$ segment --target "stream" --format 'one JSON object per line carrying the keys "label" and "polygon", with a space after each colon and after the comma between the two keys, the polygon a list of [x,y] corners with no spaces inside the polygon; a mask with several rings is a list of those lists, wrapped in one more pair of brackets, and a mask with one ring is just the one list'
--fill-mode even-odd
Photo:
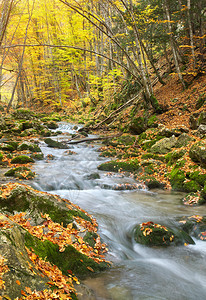
{"label": "stream", "polygon": [[[70,150],[76,153],[69,156],[68,150],[49,148],[42,141],[41,148],[45,156],[52,154],[55,159],[35,162],[34,169],[37,175],[32,185],[36,189],[56,194],[68,199],[78,205],[96,218],[99,225],[99,233],[108,248],[107,260],[112,261],[113,265],[110,269],[94,277],[86,279],[83,283],[94,291],[95,296],[90,299],[137,300],[165,299],[172,300],[206,300],[206,242],[197,240],[195,245],[170,247],[166,248],[150,248],[135,243],[132,236],[132,232],[135,225],[144,222],[151,221],[171,227],[177,226],[177,216],[206,215],[206,206],[196,207],[186,207],[181,204],[182,193],[159,190],[151,191],[139,186],[132,178],[97,170],[97,166],[108,159],[99,156],[100,143],[84,143],[70,146]],[[59,130],[65,133],[74,133],[72,124],[60,123]],[[138,186],[136,190],[117,190],[111,189],[121,185],[129,184]],[[67,135],[60,135],[54,138],[66,140]],[[99,174],[100,178],[91,179],[91,174]]]}

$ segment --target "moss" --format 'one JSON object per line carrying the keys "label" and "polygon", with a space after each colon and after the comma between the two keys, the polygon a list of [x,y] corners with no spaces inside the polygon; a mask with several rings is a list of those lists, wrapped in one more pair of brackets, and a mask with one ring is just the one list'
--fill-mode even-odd
{"label": "moss", "polygon": [[163,111],[158,101],[154,95],[151,95],[150,100],[152,106],[155,110],[155,112],[160,113],[164,112]]}
{"label": "moss", "polygon": [[28,233],[25,233],[25,244],[27,248],[32,248],[37,255],[55,265],[61,270],[64,275],[68,275],[68,272],[71,270],[76,276],[80,276],[82,278],[88,275],[91,275],[91,271],[87,267],[92,268],[95,272],[99,272],[105,270],[109,266],[104,262],[97,263],[85,255],[84,255],[79,252],[73,247],[71,245],[67,246],[64,252],[59,252],[59,246],[47,240],[45,241],[41,241],[36,238]]}
{"label": "moss", "polygon": [[133,159],[135,160],[121,161],[111,161],[104,163],[99,166],[98,167],[99,170],[108,171],[117,172],[124,171],[133,172],[138,170],[139,168],[139,163],[137,159]]}
{"label": "moss", "polygon": [[173,165],[176,161],[182,157],[183,157],[186,152],[186,150],[183,150],[179,151],[174,151],[169,153],[165,156],[165,160],[166,160],[168,166],[169,166]]}
{"label": "moss", "polygon": [[7,143],[7,144],[12,146],[15,150],[17,150],[18,144],[18,142],[13,141],[9,141],[5,143]]}
{"label": "moss", "polygon": [[186,181],[188,182],[184,183],[183,187],[184,191],[189,193],[191,192],[195,192],[199,190],[200,189],[200,185],[196,182],[193,180],[189,180],[191,181]]}
{"label": "moss", "polygon": [[143,159],[148,159],[152,158],[152,159],[161,161],[165,161],[165,156],[161,156],[157,154],[149,153],[145,153],[147,154],[144,154],[140,157]]}
{"label": "moss", "polygon": [[158,120],[156,115],[152,115],[148,120],[148,126],[151,127],[157,127],[158,124],[157,123]]}
{"label": "moss", "polygon": [[42,153],[33,153],[31,156],[31,158],[38,160],[43,160],[44,158],[44,154]]}
{"label": "moss", "polygon": [[25,155],[20,155],[22,156],[17,156],[11,160],[11,163],[14,164],[21,164],[34,163],[34,160],[31,158]]}
{"label": "moss", "polygon": [[1,148],[3,151],[13,152],[15,149],[12,145],[7,144],[3,144],[2,143]]}
{"label": "moss", "polygon": [[33,112],[28,109],[18,109],[12,113],[12,116],[16,119],[27,119],[25,120],[33,119],[34,117],[34,112]]}
{"label": "moss", "polygon": [[143,180],[146,185],[149,189],[164,189],[165,187],[165,183],[162,182],[157,180],[155,177],[148,175],[144,175],[136,179]]}
{"label": "moss", "polygon": [[60,142],[54,140],[50,138],[46,138],[44,141],[48,146],[49,147],[61,149],[67,149],[67,146]]}
{"label": "moss", "polygon": [[198,171],[194,171],[196,172],[190,173],[188,174],[190,179],[194,180],[195,181],[202,186],[204,186],[206,183],[206,174],[202,174]]}
{"label": "moss", "polygon": [[53,121],[50,121],[44,124],[50,129],[57,129],[59,127],[57,123]]}
{"label": "moss", "polygon": [[144,167],[144,172],[149,175],[153,174],[154,172],[155,171],[153,166],[151,165],[147,166]]}
{"label": "moss", "polygon": [[183,171],[176,167],[174,167],[171,172],[170,175],[170,181],[171,185],[174,190],[183,191],[184,191],[184,187],[185,175]]}
{"label": "moss", "polygon": [[102,152],[100,155],[100,157],[115,157],[117,154],[116,150],[112,149],[111,150],[107,150]]}
{"label": "moss", "polygon": [[131,123],[129,127],[130,132],[134,134],[140,134],[146,130],[147,129],[147,125],[146,122],[143,117],[136,117],[138,118],[134,118]]}
{"label": "moss", "polygon": [[5,198],[6,197],[0,197],[0,207],[5,210],[12,213],[15,211],[17,211],[19,212],[28,210],[30,205],[28,199],[27,201],[26,197],[19,197],[19,189],[14,189],[16,190],[12,190],[9,196]]}
{"label": "moss", "polygon": [[122,144],[126,146],[133,145],[135,141],[135,137],[130,135],[124,135],[120,137],[117,139],[117,142],[120,144]]}
{"label": "moss", "polygon": [[92,232],[87,232],[83,239],[84,241],[85,242],[89,244],[90,246],[94,248],[94,247],[96,243],[96,239],[98,236],[96,233]]}
{"label": "moss", "polygon": [[25,150],[29,150],[33,152],[41,152],[41,150],[39,146],[35,144],[31,143],[24,142],[24,144],[23,142],[20,146],[19,144],[18,150],[22,151]]}
{"label": "moss", "polygon": [[35,177],[35,173],[32,172],[29,168],[25,167],[17,167],[19,168],[14,168],[9,170],[3,175],[8,176],[9,176],[21,179],[33,179]]}
{"label": "moss", "polygon": [[201,196],[206,202],[206,183],[201,191]]}
{"label": "moss", "polygon": [[170,228],[164,226],[159,224],[155,224],[152,222],[148,222],[146,223],[142,223],[141,225],[137,225],[134,231],[134,235],[135,241],[144,245],[151,246],[166,246],[184,244],[184,242],[191,243],[189,244],[194,244],[194,242],[190,236],[185,232],[181,231],[175,231]]}

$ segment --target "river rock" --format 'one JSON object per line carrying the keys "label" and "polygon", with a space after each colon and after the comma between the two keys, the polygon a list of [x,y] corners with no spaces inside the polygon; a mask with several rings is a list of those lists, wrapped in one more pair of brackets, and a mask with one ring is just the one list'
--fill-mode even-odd
{"label": "river rock", "polygon": [[37,291],[42,290],[48,289],[48,285],[46,284],[49,280],[49,278],[45,276],[40,272],[36,270],[34,264],[30,259],[25,248],[25,242],[24,238],[25,234],[25,230],[21,226],[16,224],[10,220],[4,215],[0,213],[0,222],[1,226],[0,239],[0,267],[2,271],[4,265],[5,272],[3,275],[4,287],[1,291],[1,296],[6,299],[16,299],[16,297],[22,297],[22,290],[29,286],[32,291],[37,290]]}
{"label": "river rock", "polygon": [[192,146],[189,151],[189,155],[191,159],[195,162],[200,164],[205,167],[206,165],[206,142],[204,141],[200,141],[202,142],[198,142],[193,145]]}
{"label": "river rock", "polygon": [[189,234],[201,240],[206,241],[206,216],[194,215],[193,216],[185,217],[181,218],[179,221],[183,230]]}
{"label": "river rock", "polygon": [[68,146],[63,143],[56,141],[50,138],[46,138],[45,140],[44,138],[44,141],[48,146],[49,147],[61,149],[68,149]]}
{"label": "river rock", "polygon": [[21,151],[26,150],[30,150],[32,152],[41,152],[41,150],[39,146],[37,144],[29,142],[25,142],[21,143],[18,147],[17,150]]}
{"label": "river rock", "polygon": [[[10,183],[1,187],[0,192],[0,210],[4,213],[15,217],[17,213],[21,214],[14,220],[21,220],[20,224],[25,224],[23,227],[28,231],[26,237],[26,245],[34,249],[38,255],[44,258],[47,257],[50,262],[60,267],[63,273],[67,274],[69,270],[80,276],[86,275],[92,272],[101,271],[109,266],[98,256],[104,249],[97,251],[94,249],[101,249],[102,245],[100,241],[100,237],[96,234],[97,229],[97,225],[95,221],[92,217],[68,200],[63,199],[57,196],[35,190],[28,186],[16,183]],[[45,235],[52,230],[52,226],[57,229],[51,234]],[[63,246],[61,241],[68,235]],[[35,229],[33,226],[39,226]],[[35,238],[36,235],[39,239]],[[95,253],[90,255],[91,252]],[[60,233],[62,231],[62,237]],[[58,241],[59,234],[60,236]]]}
{"label": "river rock", "polygon": [[30,157],[25,155],[22,155],[14,157],[11,161],[11,164],[21,164],[34,163],[34,160]]}
{"label": "river rock", "polygon": [[161,246],[180,245],[185,243],[194,244],[194,242],[192,239],[186,232],[178,230],[175,231],[172,229],[162,225],[153,223],[154,222],[148,221],[150,222],[143,223],[136,226],[134,230],[134,238],[136,242],[147,246]]}
{"label": "river rock", "polygon": [[35,177],[35,173],[33,172],[28,168],[23,166],[24,167],[21,167],[13,168],[9,170],[3,175],[8,176],[9,176],[21,179],[33,179]]}
{"label": "river rock", "polygon": [[165,154],[171,151],[172,148],[175,147],[177,141],[175,137],[176,136],[173,136],[169,138],[164,138],[156,142],[151,148],[151,152],[154,153]]}

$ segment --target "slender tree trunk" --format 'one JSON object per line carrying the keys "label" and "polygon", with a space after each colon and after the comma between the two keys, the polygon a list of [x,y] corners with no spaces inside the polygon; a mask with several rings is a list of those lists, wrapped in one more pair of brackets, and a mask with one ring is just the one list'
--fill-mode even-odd
{"label": "slender tree trunk", "polygon": [[191,21],[190,12],[191,5],[190,0],[187,0],[187,14],[189,29],[190,44],[192,53],[193,62],[193,66],[194,70],[196,66],[196,61],[194,48],[194,44],[193,33]]}
{"label": "slender tree trunk", "polygon": [[168,26],[168,32],[169,34],[171,47],[173,55],[175,65],[177,73],[181,83],[182,83],[184,89],[186,88],[186,84],[185,83],[182,75],[181,72],[179,64],[177,52],[175,47],[175,43],[174,43],[172,31],[171,20],[170,16],[168,3],[167,0],[164,0],[164,6],[166,14]]}
{"label": "slender tree trunk", "polygon": [[[8,113],[10,109],[14,99],[15,92],[18,82],[19,78],[20,78],[23,66],[23,63],[24,55],[26,47],[25,48],[28,32],[28,30],[32,15],[32,12],[30,14],[29,7],[29,2],[27,2],[28,4],[28,9],[29,17],[26,28],[24,40],[24,45],[21,56],[19,63],[18,69],[18,73],[13,89],[10,101],[9,102],[7,107],[7,111]],[[34,0],[32,10],[33,12],[34,4],[35,1]]]}

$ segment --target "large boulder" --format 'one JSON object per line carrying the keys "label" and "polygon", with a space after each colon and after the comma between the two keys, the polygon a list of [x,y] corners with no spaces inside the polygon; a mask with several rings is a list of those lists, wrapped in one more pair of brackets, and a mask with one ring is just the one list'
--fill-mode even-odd
{"label": "large boulder", "polygon": [[164,138],[158,141],[151,147],[151,151],[152,153],[165,154],[171,151],[172,148],[175,147],[177,141],[175,136],[173,136],[169,138]]}
{"label": "large boulder", "polygon": [[147,246],[161,246],[180,245],[186,243],[190,244],[194,244],[194,242],[192,239],[186,232],[178,230],[174,230],[163,225],[152,223],[154,222],[148,221],[150,222],[143,223],[136,226],[134,230],[134,238],[136,242]]}
{"label": "large boulder", "polygon": [[37,290],[44,290],[48,288],[47,282],[49,282],[49,278],[40,272],[39,269],[37,272],[35,265],[30,259],[28,254],[25,248],[25,230],[19,225],[12,221],[4,215],[0,213],[0,223],[1,227],[0,238],[0,263],[1,275],[3,275],[3,286],[0,282],[1,295],[5,299],[15,299],[22,296],[22,293],[28,286],[32,291]]}
{"label": "large boulder", "polygon": [[195,162],[200,164],[204,167],[206,167],[206,143],[205,141],[201,141],[199,142],[198,142],[193,145],[192,146],[189,151],[189,155],[191,159]]}
{"label": "large boulder", "polygon": [[196,140],[187,134],[185,133],[183,133],[177,138],[177,142],[175,146],[176,148],[185,147],[192,141]]}
{"label": "large boulder", "polygon": [[[0,187],[0,225],[1,229],[0,238],[0,268],[1,266],[1,254],[5,259],[5,273],[3,277],[5,288],[2,293],[10,299],[16,299],[16,297],[26,296],[30,291],[47,289],[48,295],[43,299],[77,299],[71,297],[75,291],[72,282],[74,279],[78,284],[78,279],[74,275],[78,276],[82,278],[93,273],[106,269],[109,265],[104,259],[105,245],[101,243],[100,237],[97,233],[97,227],[96,220],[91,216],[68,200],[50,194],[37,191],[28,186],[16,183],[11,183]],[[55,297],[48,297],[55,292]]]}

